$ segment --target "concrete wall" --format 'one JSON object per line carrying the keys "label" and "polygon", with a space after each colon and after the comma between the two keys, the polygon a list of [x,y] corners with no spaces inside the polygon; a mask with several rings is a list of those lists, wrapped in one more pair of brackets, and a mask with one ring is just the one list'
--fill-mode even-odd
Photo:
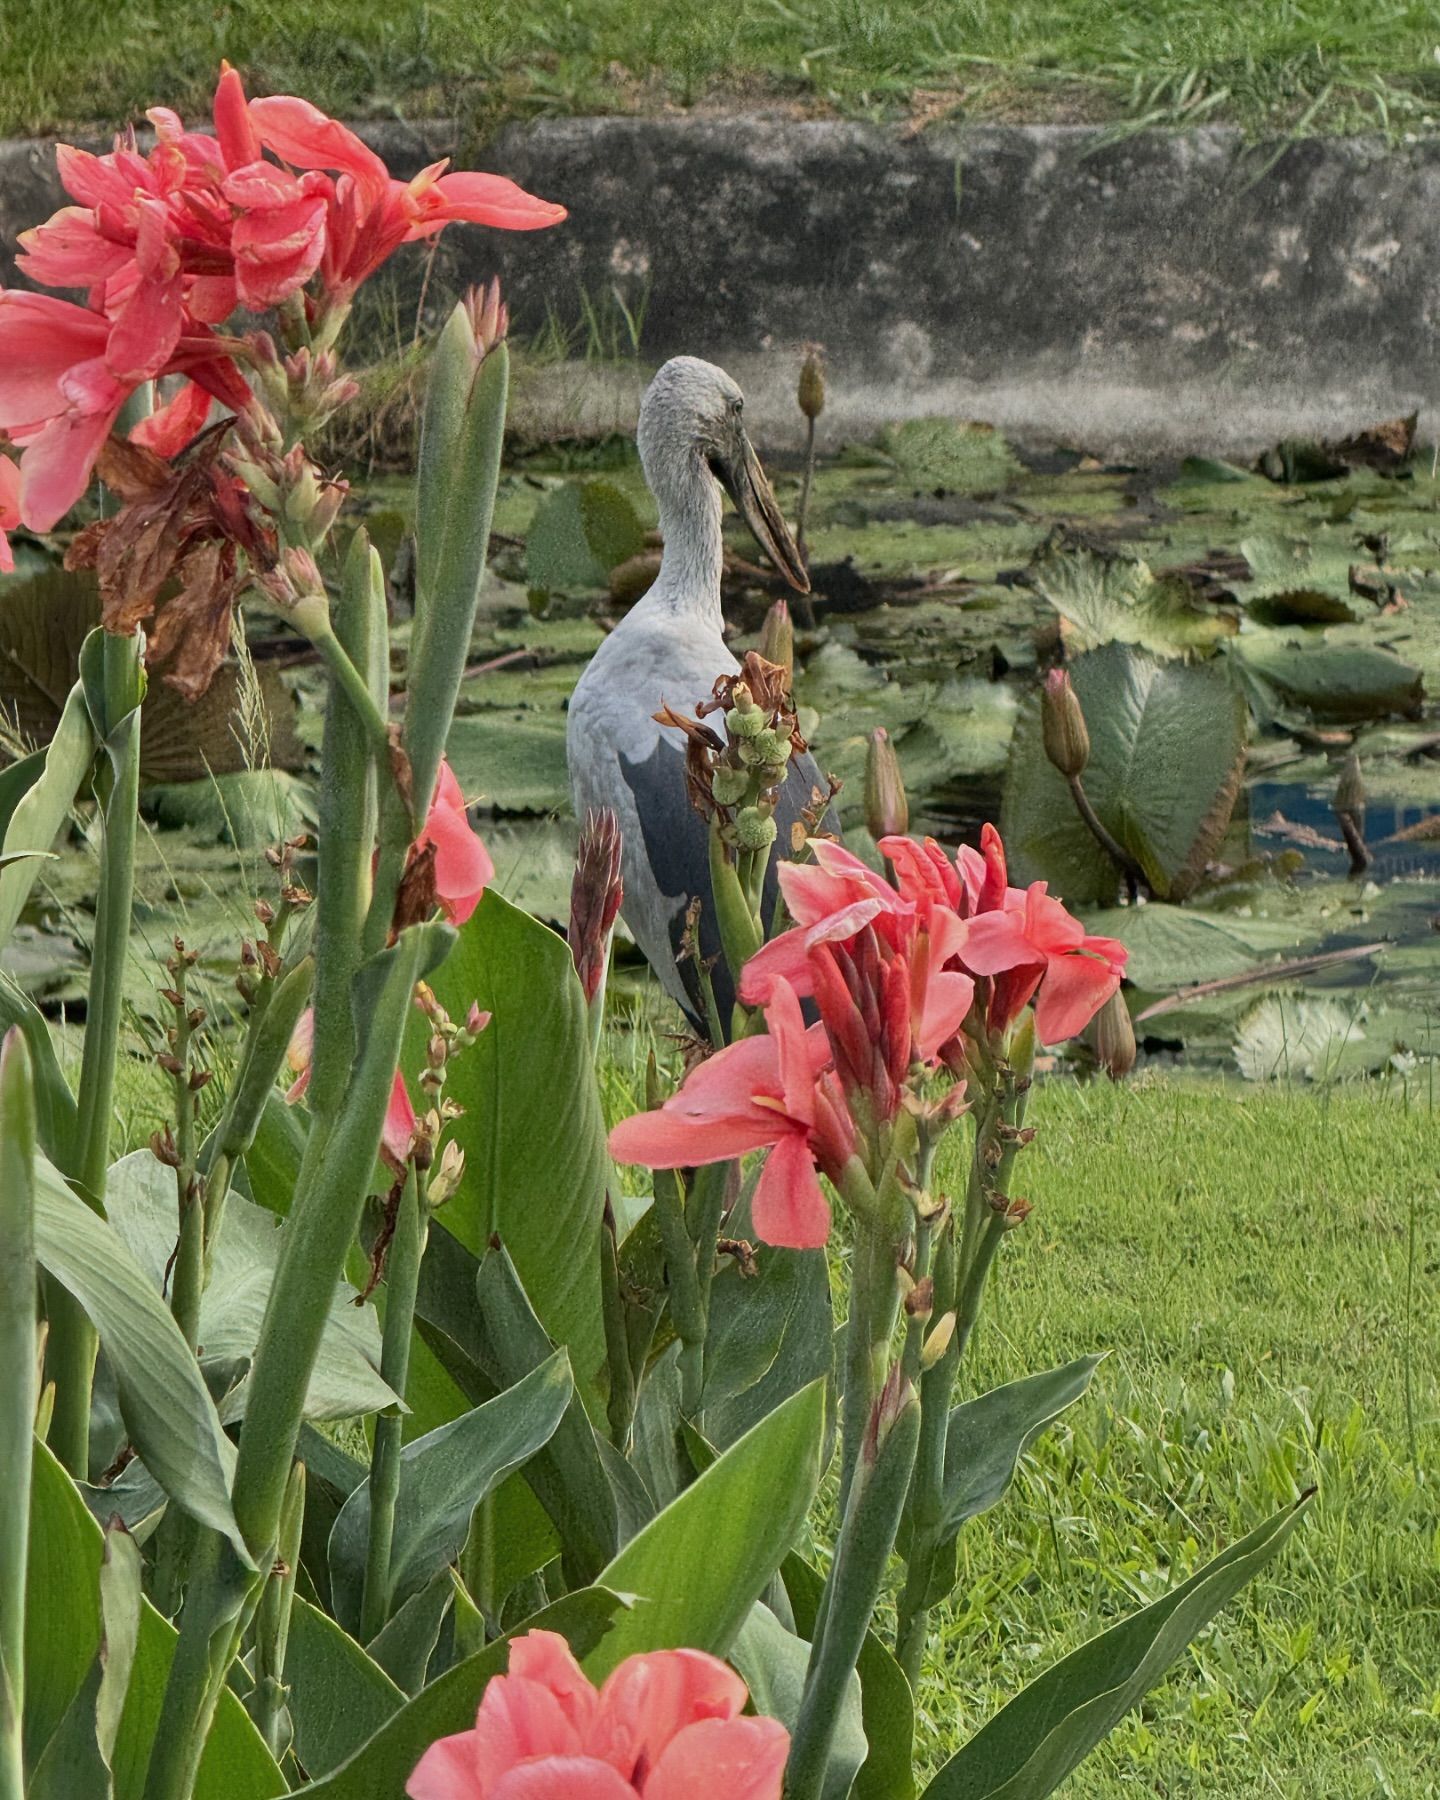
{"label": "concrete wall", "polygon": [[[478,161],[571,208],[566,226],[531,236],[453,229],[445,234],[430,299],[499,270],[520,332],[538,329],[549,306],[573,320],[581,290],[604,304],[612,289],[645,314],[643,355],[652,362],[681,350],[721,359],[743,383],[766,436],[794,440],[800,422],[792,399],[799,344],[815,338],[827,345],[831,373],[828,433],[859,433],[906,414],[941,412],[990,420],[1020,435],[1105,450],[1246,450],[1301,431],[1339,432],[1440,399],[1435,353],[1440,267],[1440,144],[1389,148],[1370,140],[1304,140],[1279,151],[1248,147],[1228,128],[1142,134],[1113,142],[1087,127],[982,127],[904,135],[859,123],[739,117],[545,121],[508,130]],[[628,423],[639,387],[636,371],[556,370],[526,390],[536,426],[601,428]],[[46,146],[0,146],[0,238],[57,204]],[[446,130],[380,126],[366,132],[401,174],[448,150]]]}

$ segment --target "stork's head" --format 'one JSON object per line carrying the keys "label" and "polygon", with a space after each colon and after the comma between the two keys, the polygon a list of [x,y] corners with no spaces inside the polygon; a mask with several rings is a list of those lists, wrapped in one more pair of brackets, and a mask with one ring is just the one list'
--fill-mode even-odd
{"label": "stork's head", "polygon": [[732,378],[714,364],[682,355],[666,362],[649,385],[641,405],[637,441],[647,481],[663,512],[682,510],[699,487],[712,489],[716,481],[728,492],[758,541],[785,578],[800,592],[809,592],[809,576],[744,426],[744,396]]}

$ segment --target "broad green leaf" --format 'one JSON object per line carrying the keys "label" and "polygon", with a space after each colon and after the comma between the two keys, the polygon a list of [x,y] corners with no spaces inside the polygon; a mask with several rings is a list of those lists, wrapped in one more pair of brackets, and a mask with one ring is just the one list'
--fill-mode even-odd
{"label": "broad green leaf", "polygon": [[[867,1630],[856,1668],[861,1684],[862,1725],[868,1744],[868,1755],[855,1780],[850,1800],[913,1800],[915,1789],[913,1758],[914,1704],[908,1679],[890,1651],[873,1630]],[[799,1636],[812,1638],[823,1597],[824,1577],[792,1551],[780,1570]]]}
{"label": "broad green leaf", "polygon": [[36,1113],[30,1056],[23,1036],[17,1031],[6,1034],[0,1050],[0,1281],[0,1786],[13,1793],[21,1780],[27,1553],[32,1476],[32,1454],[39,1389],[34,1212]]}
{"label": "broad green leaf", "polygon": [[48,1022],[38,1008],[7,974],[0,973],[0,1032],[17,1026],[25,1038],[30,1057],[34,1090],[37,1142],[46,1155],[53,1159],[58,1147],[73,1144],[77,1113],[76,1103],[58,1060]]}
{"label": "broad green leaf", "polygon": [[320,1779],[352,1756],[387,1718],[399,1710],[406,1699],[400,1687],[328,1615],[298,1595],[293,1599],[285,1674],[296,1756],[313,1781]]}
{"label": "broad green leaf", "polygon": [[[751,1703],[757,1713],[780,1720],[792,1731],[798,1718],[811,1645],[787,1629],[762,1602],[753,1606],[733,1644],[728,1658],[749,1687]],[[839,1725],[831,1749],[829,1765],[821,1800],[847,1800],[858,1772],[870,1751],[862,1720],[861,1687],[858,1675],[851,1673]]]}
{"label": "broad green leaf", "polygon": [[[577,1391],[552,1438],[526,1468],[525,1478],[558,1533],[574,1580],[591,1581],[623,1543],[616,1495],[602,1462],[598,1437]],[[511,1386],[551,1354],[550,1342],[533,1311],[504,1244],[489,1251],[474,1280],[470,1309],[475,1360],[488,1379],[501,1389]]]}
{"label": "broad green leaf", "polygon": [[[14,805],[1,847],[8,853],[50,850],[67,819],[78,792],[93,764],[97,744],[82,688],[78,683],[71,689],[62,714],[46,749],[44,771]],[[0,948],[7,944],[44,863],[38,857],[26,856],[0,869]]]}
{"label": "broad green leaf", "polygon": [[170,1497],[195,1518],[226,1536],[247,1567],[251,1562],[229,1501],[234,1454],[194,1357],[166,1305],[116,1230],[78,1198],[45,1158],[37,1158],[36,1259],[81,1304],[96,1330],[119,1386],[121,1413],[134,1448]]}
{"label": "broad green leaf", "polygon": [[1068,624],[1075,649],[1083,651],[1114,643],[1136,645],[1162,658],[1208,653],[1239,628],[1235,612],[1205,602],[1182,577],[1157,578],[1143,560],[1126,555],[1107,555],[1085,548],[1068,549],[1049,543],[1030,566],[1036,588]]}
{"label": "broad green leaf", "polygon": [[[935,1528],[936,1557],[927,1602],[938,1605],[955,1587],[956,1542],[964,1523],[998,1503],[1009,1488],[1023,1452],[1059,1415],[1083,1395],[1102,1356],[1086,1356],[1063,1366],[1007,1384],[953,1408],[948,1419],[941,1512]],[[899,1536],[903,1553],[911,1538],[908,1514]]]}
{"label": "broad green leaf", "polygon": [[1417,716],[1424,700],[1421,671],[1386,649],[1374,645],[1331,642],[1315,644],[1297,643],[1281,632],[1258,631],[1245,634],[1231,649],[1260,714],[1274,716],[1289,708],[1299,708],[1318,721],[1349,722],[1392,715]]}
{"label": "broad green leaf", "polygon": [[[465,1152],[464,1179],[444,1211],[444,1226],[478,1258],[497,1234],[513,1260],[527,1295],[549,1337],[569,1350],[578,1388],[589,1388],[604,1357],[597,1246],[610,1164],[592,1062],[585,1002],[566,941],[489,891],[430,982],[453,1018],[463,1019],[473,1001],[493,1016],[476,1044],[451,1065],[446,1094],[465,1108],[452,1133]],[[425,1020],[413,1008],[402,1067],[424,1066]]]}
{"label": "broad green leaf", "polygon": [[[43,1445],[35,1445],[28,1589],[32,1599],[26,1623],[26,1748],[33,1766],[90,1673],[100,1645],[103,1534],[60,1465]],[[142,1603],[132,1666],[113,1754],[115,1800],[142,1800],[145,1774],[158,1723],[177,1633],[146,1601]],[[228,1688],[223,1689],[201,1762],[194,1800],[271,1800],[289,1790],[243,1706]]]}
{"label": "broad green leaf", "polygon": [[1309,1505],[1308,1495],[1254,1530],[1171,1592],[1078,1648],[1028,1685],[950,1759],[927,1788],[923,1800],[1044,1800],[1159,1680],[1181,1651],[1287,1541]]}
{"label": "broad green leaf", "polygon": [[268,1211],[282,1217],[289,1213],[303,1156],[306,1138],[306,1120],[302,1110],[286,1104],[278,1092],[266,1103],[254,1141],[245,1156],[245,1167],[252,1198]]}
{"label": "broad green leaf", "polygon": [[[508,1474],[525,1464],[554,1432],[571,1399],[573,1387],[567,1355],[561,1351],[495,1399],[403,1448],[391,1552],[392,1607],[398,1607],[456,1556],[465,1541],[473,1508]],[[337,1518],[328,1549],[334,1611],[344,1625],[358,1622],[370,1516],[370,1485],[368,1477],[349,1497]]]}
{"label": "broad green leaf", "polygon": [[625,1546],[602,1574],[601,1585],[636,1596],[636,1603],[586,1665],[592,1677],[600,1678],[633,1652],[689,1646],[725,1656],[752,1606],[787,1554],[813,1500],[819,1482],[825,1418],[825,1383],[818,1381],[794,1395],[737,1442]]}
{"label": "broad green leaf", "polygon": [[[281,1247],[282,1227],[271,1213],[233,1193],[228,1197],[214,1251],[213,1273],[200,1311],[201,1368],[221,1374],[228,1368],[247,1365],[253,1356]],[[306,1417],[336,1419],[378,1411],[395,1404],[397,1397],[379,1376],[380,1328],[374,1306],[357,1304],[357,1292],[344,1282],[338,1283],[307,1394]],[[160,1292],[176,1239],[175,1174],[148,1151],[137,1151],[112,1166],[107,1183],[107,1212],[111,1223]],[[246,1383],[226,1394],[221,1416],[229,1424],[243,1417]]]}
{"label": "broad green leaf", "polygon": [[[1140,864],[1158,899],[1182,899],[1193,889],[1225,835],[1241,785],[1248,723],[1246,703],[1223,661],[1199,663],[1164,662],[1128,645],[1111,644],[1075,658],[1069,669],[1089,727],[1092,756],[1083,776],[1086,793],[1101,821]],[[1120,875],[1079,816],[1067,785],[1043,753],[1038,700],[1032,699],[1016,727],[1000,819],[1014,881],[1044,879],[1071,904],[1112,903],[1120,892]]]}
{"label": "broad green leaf", "polygon": [[1088,1355],[1056,1368],[1009,1383],[954,1408],[948,1419],[943,1496],[945,1530],[956,1531],[967,1521],[999,1502],[1013,1479],[1021,1455],[1056,1418],[1083,1396],[1103,1356]]}
{"label": "broad green leaf", "polygon": [[[736,1440],[792,1393],[833,1372],[833,1318],[826,1258],[820,1251],[793,1251],[763,1246],[757,1251],[758,1273],[747,1277],[733,1263],[716,1276],[711,1295],[702,1422],[707,1439],[721,1449]],[[745,1215],[727,1227],[731,1236],[750,1236]]]}
{"label": "broad green leaf", "polygon": [[26,1791],[27,1800],[73,1800],[82,1793],[89,1800],[110,1800],[114,1793],[112,1763],[138,1645],[142,1613],[141,1563],[138,1549],[123,1528],[106,1530],[99,1580],[101,1638],[95,1661],[36,1767]]}
{"label": "broad green leaf", "polygon": [[413,1695],[423,1687],[430,1659],[454,1596],[457,1578],[448,1566],[441,1568],[420,1591],[404,1602],[367,1647],[367,1655],[407,1694]]}
{"label": "broad green leaf", "polygon": [[571,1594],[527,1620],[513,1632],[451,1668],[396,1712],[350,1759],[324,1779],[304,1789],[306,1800],[398,1800],[406,1781],[425,1749],[439,1738],[471,1730],[483,1691],[491,1678],[506,1671],[511,1638],[535,1630],[549,1630],[563,1636],[579,1659],[592,1655],[626,1602],[618,1595],[595,1587]]}
{"label": "broad green leaf", "polygon": [[605,587],[611,570],[644,549],[645,532],[630,500],[612,483],[601,480],[568,483],[555,489],[539,503],[528,531],[526,549],[526,580],[530,588],[546,593]]}

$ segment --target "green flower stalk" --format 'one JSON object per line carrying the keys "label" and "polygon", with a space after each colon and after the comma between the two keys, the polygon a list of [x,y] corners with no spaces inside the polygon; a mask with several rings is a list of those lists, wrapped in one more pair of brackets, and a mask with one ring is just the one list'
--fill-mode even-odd
{"label": "green flower stalk", "polygon": [[294,1464],[286,1494],[274,1564],[266,1578],[254,1624],[255,1685],[248,1703],[256,1725],[277,1762],[288,1749],[293,1732],[287,1706],[289,1690],[284,1681],[292,1607],[299,1566],[306,1491],[306,1471],[303,1463]]}
{"label": "green flower stalk", "polygon": [[24,1800],[25,1781],[22,1754],[26,1586],[33,1435],[38,1394],[34,1220],[35,1108],[28,1051],[19,1028],[10,1029],[0,1050],[0,1243],[5,1247],[0,1259],[0,1389],[0,1800]]}

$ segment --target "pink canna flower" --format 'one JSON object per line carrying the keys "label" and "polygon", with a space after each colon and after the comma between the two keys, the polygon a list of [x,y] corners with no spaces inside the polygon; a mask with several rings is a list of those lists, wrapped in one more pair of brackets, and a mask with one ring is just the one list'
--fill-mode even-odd
{"label": "pink canna flower", "polygon": [[391,177],[382,159],[348,128],[299,97],[277,96],[251,101],[248,116],[262,145],[295,169],[336,171],[328,196],[324,258],[320,266],[324,290],[333,303],[346,304],[357,287],[403,243],[432,236],[451,221],[465,221],[508,230],[543,229],[565,219],[566,209],[532,196],[504,177],[476,172],[445,173],[446,161],[429,166],[407,183]]}
{"label": "pink canna flower", "polygon": [[779,1800],[790,1734],[773,1719],[743,1717],[746,1686],[724,1663],[699,1651],[671,1650],[629,1657],[597,1692],[557,1634],[534,1630],[511,1643],[508,1674],[493,1679],[484,1691],[473,1729],[441,1739],[427,1750],[407,1782],[409,1800],[722,1800]]}
{"label": "pink canna flower", "polygon": [[1083,925],[1047,892],[1047,883],[1035,882],[1023,893],[1020,903],[978,915],[967,923],[963,953],[965,964],[977,975],[996,978],[990,1010],[992,1028],[1004,1028],[1034,995],[1036,999],[1036,1033],[1043,1043],[1057,1044],[1079,1033],[1118,989],[1127,957],[1126,948],[1114,939],[1087,936]]}
{"label": "pink canna flower", "polygon": [[424,826],[415,844],[418,849],[434,845],[436,890],[444,911],[454,925],[463,925],[475,911],[485,889],[494,878],[494,865],[484,845],[470,824],[464,796],[448,761],[442,761],[434,797]]}
{"label": "pink canna flower", "polygon": [[[382,1154],[391,1165],[402,1170],[412,1147],[417,1121],[403,1077],[397,1070],[394,1077],[382,1135]],[[287,1051],[287,1064],[294,1078],[285,1094],[286,1104],[295,1104],[304,1097],[310,1083],[314,1033],[314,1011],[308,1007],[296,1024]]]}
{"label": "pink canna flower", "polygon": [[830,1211],[816,1176],[816,1161],[836,1181],[854,1152],[854,1133],[839,1086],[828,1069],[832,1057],[823,1026],[805,1027],[796,993],[783,978],[775,982],[765,1012],[768,1034],[739,1039],[692,1069],[679,1091],[657,1110],[624,1120],[610,1132],[610,1150],[617,1160],[654,1168],[675,1168],[724,1161],[767,1146],[770,1152],[751,1203],[756,1235],[773,1246],[806,1249],[822,1247],[829,1237]]}
{"label": "pink canna flower", "polygon": [[12,572],[15,560],[6,534],[21,524],[20,505],[20,473],[17,463],[0,453],[0,572]]}

